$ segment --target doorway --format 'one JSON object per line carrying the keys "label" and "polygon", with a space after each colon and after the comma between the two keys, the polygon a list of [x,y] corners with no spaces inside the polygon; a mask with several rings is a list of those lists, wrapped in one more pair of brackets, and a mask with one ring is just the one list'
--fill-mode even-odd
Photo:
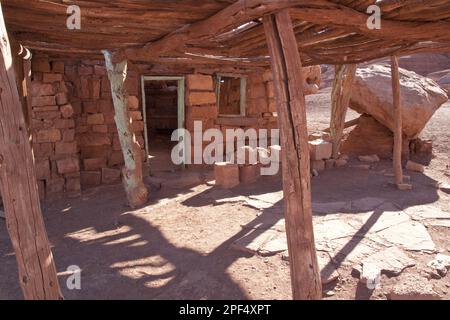
{"label": "doorway", "polygon": [[172,133],[177,129],[184,128],[185,113],[184,94],[185,82],[184,77],[162,76],[142,76],[141,80],[141,84],[143,104],[143,114],[145,126],[144,136],[146,153],[151,172],[162,171],[173,171],[179,168],[171,160],[171,154],[172,148],[179,142],[171,140]]}

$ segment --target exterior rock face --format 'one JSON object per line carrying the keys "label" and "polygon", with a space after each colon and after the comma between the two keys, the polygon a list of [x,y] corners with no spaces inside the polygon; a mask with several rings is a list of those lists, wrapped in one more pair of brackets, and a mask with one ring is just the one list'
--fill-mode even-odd
{"label": "exterior rock face", "polygon": [[[446,92],[430,79],[421,76],[413,72],[402,69],[400,69],[401,99],[403,114],[403,131],[406,138],[412,139],[417,137],[438,108],[448,100]],[[390,66],[380,65],[372,65],[357,70],[350,105],[351,108],[360,113],[369,114],[379,122],[391,130],[393,130],[394,125],[392,101],[393,102],[391,75]]]}
{"label": "exterior rock face", "polygon": [[[393,133],[386,127],[381,124],[371,116],[367,115],[364,115],[360,117],[358,125],[344,138],[341,147],[341,151],[345,154],[368,155],[375,154],[382,158],[391,158],[393,151]],[[409,152],[409,141],[404,138],[402,152],[404,156],[408,156]]]}

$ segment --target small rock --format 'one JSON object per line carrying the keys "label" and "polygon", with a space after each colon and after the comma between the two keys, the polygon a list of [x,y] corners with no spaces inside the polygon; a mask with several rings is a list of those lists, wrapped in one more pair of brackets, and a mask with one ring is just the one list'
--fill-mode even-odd
{"label": "small rock", "polygon": [[425,171],[425,167],[422,165],[418,163],[412,161],[408,161],[406,167],[407,170],[412,171],[423,173]]}
{"label": "small rock", "polygon": [[360,277],[360,282],[366,284],[369,289],[375,289],[378,285],[380,281],[381,274],[381,270],[376,263],[364,263],[362,267],[362,271]]}
{"label": "small rock", "polygon": [[427,265],[431,269],[436,271],[439,276],[444,277],[446,276],[448,271],[446,270],[450,269],[450,256],[448,256],[440,253],[438,254],[437,254],[434,260],[430,261]]}
{"label": "small rock", "polygon": [[327,297],[330,297],[335,295],[335,292],[333,290],[329,290],[325,292],[324,291],[324,295]]}
{"label": "small rock", "polygon": [[319,173],[316,169],[312,169],[312,175],[315,177],[319,176]]}
{"label": "small rock", "polygon": [[380,162],[380,157],[379,159],[378,155],[368,155],[366,156],[359,156],[358,158],[361,162],[372,163]]}
{"label": "small rock", "polygon": [[4,211],[0,210],[0,218],[6,219],[6,217]]}

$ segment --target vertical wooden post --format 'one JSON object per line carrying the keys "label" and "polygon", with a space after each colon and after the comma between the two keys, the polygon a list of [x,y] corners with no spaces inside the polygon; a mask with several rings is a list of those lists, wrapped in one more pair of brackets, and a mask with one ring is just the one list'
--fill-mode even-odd
{"label": "vertical wooden post", "polygon": [[0,6],[1,55],[0,62],[0,188],[5,209],[7,226],[15,253],[18,266],[20,283],[25,299],[62,299],[55,266],[47,236],[41,210],[33,157],[18,91],[9,40]]}
{"label": "vertical wooden post", "polygon": [[349,65],[340,65],[336,66],[336,73],[333,85],[331,104],[331,115],[330,130],[333,146],[332,156],[335,160],[338,157],[345,124],[345,120],[351,95],[353,82],[355,77],[356,69],[356,64],[351,64]]}
{"label": "vertical wooden post", "polygon": [[393,159],[393,163],[395,178],[395,184],[399,187],[403,185],[402,153],[402,116],[401,101],[400,88],[399,65],[398,58],[392,55],[391,60],[392,88],[393,92],[393,100],[394,126],[394,136]]}
{"label": "vertical wooden post", "polygon": [[313,231],[310,176],[310,159],[309,154],[305,102],[303,91],[303,78],[301,62],[296,40],[288,10],[284,10],[263,18],[264,27],[271,60],[280,131],[282,146],[282,159],[284,206],[290,263],[293,299],[320,299],[322,295],[320,274],[317,261]]}
{"label": "vertical wooden post", "polygon": [[117,128],[121,147],[124,157],[125,165],[122,171],[123,175],[123,182],[129,204],[133,208],[141,206],[147,202],[149,193],[147,188],[143,182],[142,154],[141,149],[136,141],[135,136],[132,131],[131,124],[131,120],[128,114],[128,106],[127,95],[125,91],[124,84],[127,74],[127,61],[115,64],[112,63],[110,51],[103,51],[104,56],[109,79],[111,84],[112,95],[115,112],[115,121]]}

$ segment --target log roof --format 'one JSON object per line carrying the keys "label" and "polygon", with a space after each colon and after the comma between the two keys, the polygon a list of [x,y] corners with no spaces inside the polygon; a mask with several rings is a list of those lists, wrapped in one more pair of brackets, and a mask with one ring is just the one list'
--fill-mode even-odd
{"label": "log roof", "polygon": [[[450,52],[450,0],[444,0],[259,0],[95,0],[80,0],[76,1],[62,0],[3,0],[2,5],[7,27],[17,41],[31,49],[54,54],[101,58],[101,49],[112,50],[116,62],[126,58],[133,61],[166,64],[189,64],[252,67],[269,65],[268,51],[261,16],[289,7],[304,65],[362,62],[394,54],[400,55],[421,52]],[[382,10],[381,30],[370,30],[366,24],[368,17],[366,10],[371,4],[377,4]],[[78,5],[81,9],[81,30],[66,29],[67,10],[68,5]]]}

